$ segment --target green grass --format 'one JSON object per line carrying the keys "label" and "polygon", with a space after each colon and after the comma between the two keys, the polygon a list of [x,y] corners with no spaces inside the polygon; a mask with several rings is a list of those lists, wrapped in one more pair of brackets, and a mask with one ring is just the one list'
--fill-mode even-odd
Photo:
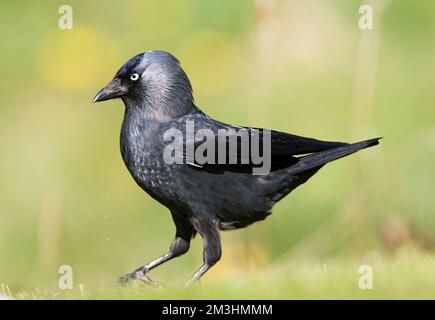
{"label": "green grass", "polygon": [[15,299],[435,299],[435,279],[433,271],[435,267],[435,261],[429,256],[411,254],[407,253],[393,259],[379,260],[371,264],[373,272],[373,288],[364,290],[359,288],[359,281],[361,276],[358,271],[361,264],[337,260],[324,263],[308,262],[291,269],[282,265],[244,274],[238,272],[215,278],[206,276],[204,280],[186,289],[182,288],[181,280],[162,287],[154,288],[140,282],[131,285],[127,287],[117,288],[113,286],[101,286],[76,288],[69,291],[43,291],[37,288],[31,291],[11,293]]}

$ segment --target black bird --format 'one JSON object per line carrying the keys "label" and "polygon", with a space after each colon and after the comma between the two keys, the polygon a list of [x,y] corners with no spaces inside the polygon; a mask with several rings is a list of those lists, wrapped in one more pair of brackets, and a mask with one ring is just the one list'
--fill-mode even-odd
{"label": "black bird", "polygon": [[[146,276],[149,271],[161,264],[188,251],[191,239],[199,232],[203,240],[203,265],[195,272],[186,285],[190,284],[198,279],[220,260],[221,254],[220,230],[243,228],[257,221],[265,219],[271,212],[273,205],[297,187],[305,182],[327,163],[349,155],[361,149],[377,145],[380,138],[349,144],[340,142],[327,142],[271,130],[271,172],[261,175],[255,175],[252,171],[255,165],[252,161],[231,163],[208,163],[201,165],[186,156],[186,151],[190,142],[198,149],[198,141],[183,141],[183,163],[168,164],[163,158],[165,147],[169,144],[163,139],[165,132],[172,128],[185,132],[187,121],[193,121],[197,129],[208,129],[215,133],[220,129],[229,129],[238,130],[243,127],[229,125],[210,118],[195,105],[191,84],[176,58],[166,51],[147,51],[132,58],[117,72],[112,81],[95,96],[93,102],[119,98],[124,102],[125,112],[121,130],[120,144],[123,160],[136,183],[151,196],[170,210],[176,229],[175,237],[167,253],[119,279],[124,282],[140,279],[149,283],[155,283]],[[244,128],[250,134],[265,131],[255,128]],[[240,161],[240,152],[237,148],[237,155]],[[237,147],[241,147],[238,139]]]}

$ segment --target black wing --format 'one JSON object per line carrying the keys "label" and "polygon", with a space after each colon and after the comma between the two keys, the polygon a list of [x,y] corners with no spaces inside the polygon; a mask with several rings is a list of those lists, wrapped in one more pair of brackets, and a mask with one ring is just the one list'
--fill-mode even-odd
{"label": "black wing", "polygon": [[[322,141],[311,138],[303,137],[282,132],[258,128],[242,127],[233,126],[218,122],[208,117],[201,116],[199,119],[193,119],[195,124],[195,134],[201,129],[208,129],[214,135],[192,140],[185,139],[183,149],[183,161],[195,168],[217,173],[222,173],[226,171],[245,173],[252,173],[253,168],[263,166],[257,162],[261,157],[265,157],[264,160],[268,157],[265,147],[269,145],[271,165],[271,171],[277,170],[291,166],[299,161],[297,156],[314,153],[346,145],[348,143]],[[208,161],[199,161],[197,154],[202,154]],[[205,146],[209,146],[214,145],[214,153],[209,155],[210,149]],[[253,158],[252,155],[258,155],[256,162]],[[231,152],[230,148],[235,148],[236,152]],[[259,146],[256,150],[253,144]],[[247,144],[246,135],[249,141]],[[226,151],[222,155],[222,150]]]}

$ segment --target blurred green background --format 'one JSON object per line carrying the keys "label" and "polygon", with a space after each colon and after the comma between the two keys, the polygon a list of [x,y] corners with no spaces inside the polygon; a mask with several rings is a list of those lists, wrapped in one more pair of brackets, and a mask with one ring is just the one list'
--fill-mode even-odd
{"label": "blurred green background", "polygon": [[[65,264],[73,267],[75,288],[80,283],[86,288],[111,287],[116,278],[167,251],[174,234],[174,227],[168,211],[138,188],[126,170],[119,152],[119,133],[124,108],[120,100],[92,106],[91,101],[96,92],[109,81],[121,65],[135,54],[152,49],[168,50],[179,58],[193,85],[197,104],[210,115],[225,122],[269,128],[322,139],[352,141],[383,135],[381,145],[328,165],[307,183],[278,204],[268,219],[247,229],[223,233],[223,259],[204,279],[203,285],[217,290],[194,289],[178,293],[141,291],[134,297],[213,297],[210,292],[217,292],[216,297],[302,298],[333,297],[407,297],[435,295],[435,197],[434,193],[435,141],[435,2],[403,0],[389,1],[310,0],[306,1],[200,1],[186,0],[164,1],[17,1],[3,0],[0,4],[2,71],[0,77],[0,283],[8,286],[13,293],[42,291],[57,292],[58,267]],[[183,283],[202,262],[202,242],[196,237],[189,253],[153,271],[149,276],[167,283]],[[374,267],[374,289],[363,293],[358,287],[358,267],[364,263]],[[362,31],[358,26],[358,9],[364,3],[374,7],[374,29]],[[64,3],[73,7],[73,30],[58,29],[59,8]]]}

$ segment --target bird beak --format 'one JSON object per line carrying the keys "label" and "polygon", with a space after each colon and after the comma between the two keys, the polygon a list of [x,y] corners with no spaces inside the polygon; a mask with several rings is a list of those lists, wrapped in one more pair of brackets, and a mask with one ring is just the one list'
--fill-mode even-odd
{"label": "bird beak", "polygon": [[100,90],[94,98],[93,103],[112,99],[120,97],[127,93],[128,91],[127,87],[123,86],[121,83],[120,79],[116,78],[114,78],[107,86]]}

